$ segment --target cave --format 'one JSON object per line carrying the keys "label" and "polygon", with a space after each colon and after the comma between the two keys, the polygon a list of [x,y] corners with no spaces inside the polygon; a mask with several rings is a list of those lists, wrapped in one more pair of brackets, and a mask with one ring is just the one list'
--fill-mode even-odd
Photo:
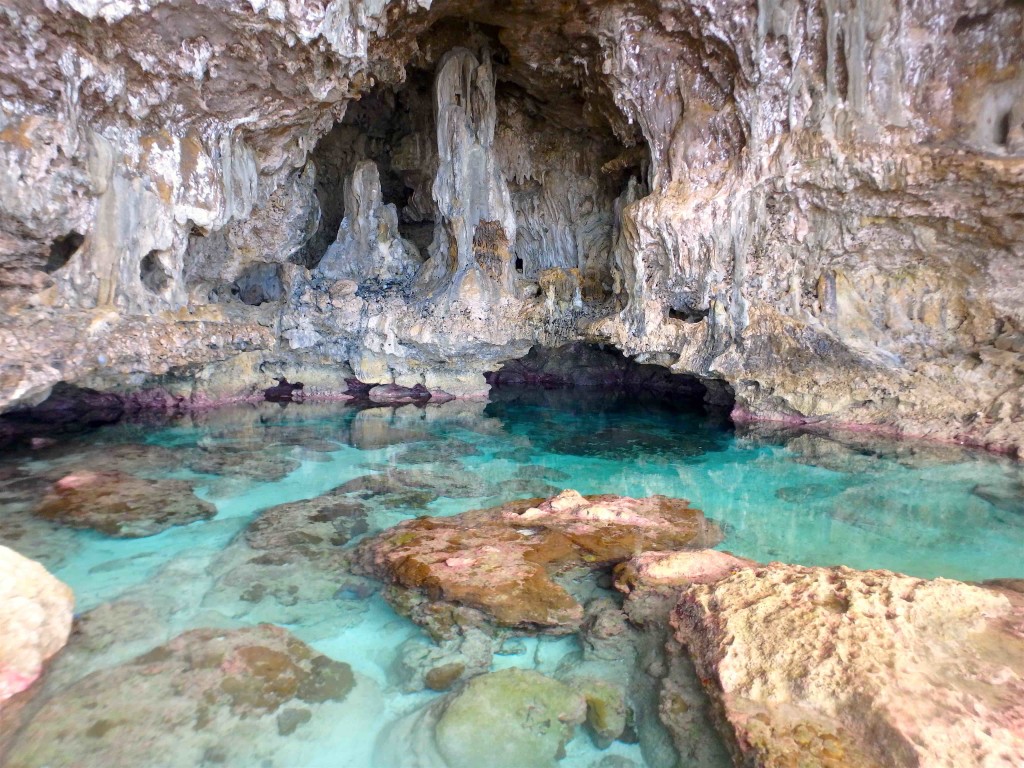
{"label": "cave", "polygon": [[735,392],[726,381],[673,372],[662,365],[646,364],[625,357],[620,351],[606,346],[578,342],[553,348],[535,346],[524,357],[504,363],[500,368],[484,375],[492,388],[491,399],[523,398],[523,393],[533,390],[559,391],[561,401],[586,401],[588,407],[599,401],[606,405],[626,400],[632,403],[656,404],[682,410],[714,412],[726,420],[735,404]]}
{"label": "cave", "polygon": [[591,0],[19,1],[4,7],[0,49],[0,764],[23,766],[372,766],[376,768],[599,768],[1024,765],[1024,601],[1024,0],[789,0]]}
{"label": "cave", "polygon": [[[521,46],[533,15],[509,16],[501,28],[463,17],[441,16],[417,30],[416,53],[397,85],[380,86],[347,107],[344,117],[320,140],[309,156],[316,169],[316,196],[321,212],[320,226],[305,248],[305,264],[317,267],[347,219],[345,187],[359,163],[369,160],[376,166],[382,207],[393,206],[397,217],[397,236],[410,243],[421,258],[426,258],[443,229],[432,187],[437,171],[436,106],[432,91],[439,60],[455,47],[471,51],[493,69],[493,155],[508,189],[516,227],[514,242],[508,242],[515,278],[536,283],[541,272],[551,269],[579,269],[588,299],[605,299],[613,293],[612,260],[613,237],[618,226],[615,201],[623,195],[630,179],[645,187],[651,166],[642,133],[626,121],[607,92],[561,71],[567,61],[576,61],[576,69],[593,53],[594,42],[586,37],[570,41],[549,30],[563,47],[546,52],[552,60],[539,70],[505,45]],[[454,93],[456,107],[464,96]]]}
{"label": "cave", "polygon": [[144,287],[153,293],[158,294],[162,292],[170,285],[171,277],[163,261],[161,251],[153,250],[147,253],[140,262],[139,271],[139,278]]}
{"label": "cave", "polygon": [[54,239],[50,247],[49,257],[44,268],[46,272],[51,273],[65,266],[81,246],[85,238],[81,233],[73,231]]}

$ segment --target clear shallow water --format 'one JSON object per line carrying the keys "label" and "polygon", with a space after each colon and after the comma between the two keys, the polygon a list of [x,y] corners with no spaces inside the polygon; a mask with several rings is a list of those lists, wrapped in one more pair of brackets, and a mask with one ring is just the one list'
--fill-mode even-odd
{"label": "clear shallow water", "polygon": [[[436,695],[402,693],[394,675],[397,648],[408,639],[425,641],[417,627],[396,615],[379,595],[351,594],[341,573],[295,573],[296,598],[257,602],[243,596],[239,583],[255,578],[241,553],[246,527],[270,506],[315,497],[355,480],[368,531],[380,530],[411,516],[452,514],[572,487],[582,493],[685,496],[725,529],[721,548],[757,560],[890,569],[924,577],[942,576],[966,580],[1024,576],[1024,470],[1014,462],[957,448],[757,430],[737,433],[714,417],[563,393],[504,394],[493,404],[453,403],[441,407],[357,410],[338,405],[260,406],[225,410],[171,426],[124,425],[105,429],[43,451],[11,454],[0,458],[0,542],[40,560],[74,589],[78,614],[107,604],[141,606],[134,619],[104,627],[111,640],[101,652],[66,653],[56,676],[66,682],[133,657],[189,628],[245,626],[265,621],[282,625],[326,655],[351,665],[360,680],[347,713],[327,729],[299,729],[273,765],[373,767],[375,743],[386,726]],[[34,519],[27,513],[49,481],[82,469],[117,469],[147,477],[186,478],[218,510],[214,518],[139,539],[118,541],[90,531],[70,531]],[[527,639],[511,654],[496,657],[495,667],[519,666],[551,673],[577,649],[574,638]],[[599,752],[580,729],[560,766],[588,768],[610,753],[643,765],[638,746],[617,743]],[[357,485],[369,475],[388,479],[382,486]]]}

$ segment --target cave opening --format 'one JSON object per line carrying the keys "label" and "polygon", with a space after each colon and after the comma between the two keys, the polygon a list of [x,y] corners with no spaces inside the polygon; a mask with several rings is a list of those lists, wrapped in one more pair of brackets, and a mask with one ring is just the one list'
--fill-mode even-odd
{"label": "cave opening", "polygon": [[247,267],[231,286],[231,293],[244,303],[253,306],[258,306],[264,303],[278,301],[284,297],[284,289],[281,265],[276,263],[256,263]]}
{"label": "cave opening", "polygon": [[656,406],[708,414],[726,423],[735,403],[735,391],[725,380],[674,372],[661,365],[642,363],[627,357],[619,350],[607,345],[574,342],[560,347],[535,346],[524,357],[504,363],[500,368],[484,375],[492,389],[491,396],[494,401],[518,400],[540,401],[561,407],[574,406],[589,408],[626,404],[633,406]]}
{"label": "cave opening", "polygon": [[995,143],[999,146],[1006,147],[1009,143],[1009,138],[1011,126],[1012,111],[1007,110],[997,122],[996,127]]}
{"label": "cave opening", "polygon": [[172,278],[167,268],[161,259],[161,252],[153,249],[143,257],[140,263],[140,279],[145,288],[156,294],[160,294],[170,285]]}
{"label": "cave opening", "polygon": [[66,234],[58,237],[52,241],[47,261],[44,267],[44,271],[50,274],[67,265],[71,258],[78,250],[84,242],[85,238],[82,234],[76,231],[71,231]]}
{"label": "cave opening", "polygon": [[[446,53],[464,48],[493,68],[493,145],[493,156],[506,185],[517,231],[508,243],[511,280],[536,284],[547,269],[576,270],[586,300],[599,301],[611,298],[615,284],[614,238],[618,228],[616,203],[634,178],[643,186],[649,171],[649,151],[638,126],[625,119],[601,78],[587,75],[600,71],[597,39],[586,35],[568,35],[558,14],[534,16],[496,7],[471,17],[445,15],[443,3],[438,11],[408,22],[408,29],[395,31],[394,38],[413,41],[401,85],[381,84],[347,107],[344,117],[322,138],[310,155],[316,170],[315,192],[321,209],[320,225],[306,249],[305,264],[315,269],[335,242],[345,238],[352,207],[366,191],[351,185],[364,160],[375,164],[383,209],[393,205],[397,234],[424,259],[444,241],[443,218],[433,192],[439,161],[435,78]],[[457,90],[451,97],[458,104],[468,97]]]}
{"label": "cave opening", "polygon": [[432,143],[433,123],[431,103],[432,73],[409,67],[404,84],[396,88],[385,86],[376,89],[348,106],[345,115],[318,143],[310,155],[317,170],[314,189],[321,212],[320,224],[307,247],[307,266],[316,267],[337,236],[346,214],[345,183],[361,161],[371,160],[377,167],[383,205],[394,205],[397,214],[399,233],[423,252],[433,238],[434,208],[430,200],[431,176],[425,176],[429,171],[429,149]]}

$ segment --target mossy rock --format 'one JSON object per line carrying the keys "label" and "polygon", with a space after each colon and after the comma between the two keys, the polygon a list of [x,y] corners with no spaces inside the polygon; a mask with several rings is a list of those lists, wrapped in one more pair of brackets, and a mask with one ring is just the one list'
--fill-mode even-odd
{"label": "mossy rock", "polygon": [[596,745],[602,749],[609,747],[614,741],[621,737],[626,728],[628,719],[628,710],[624,691],[621,687],[603,680],[591,678],[581,678],[566,682],[575,690],[582,694],[587,705],[586,725]]}
{"label": "mossy rock", "polygon": [[533,671],[514,669],[507,669],[474,678],[450,700],[435,729],[437,746],[450,768],[478,768],[485,765],[489,768],[545,768],[553,765],[563,756],[566,742],[571,739],[576,725],[586,720],[587,706],[584,697],[564,684]]}

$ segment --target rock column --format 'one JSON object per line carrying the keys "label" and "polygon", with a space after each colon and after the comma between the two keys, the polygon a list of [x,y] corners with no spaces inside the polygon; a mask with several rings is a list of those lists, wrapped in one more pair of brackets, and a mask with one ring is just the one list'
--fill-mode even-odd
{"label": "rock column", "polygon": [[458,48],[446,54],[440,61],[434,86],[434,104],[439,164],[432,191],[439,217],[430,251],[430,260],[420,277],[420,289],[432,293],[444,292],[471,302],[511,286],[512,273],[511,248],[515,244],[516,224],[508,185],[498,166],[494,145],[496,115],[495,100],[495,79],[489,56],[485,51],[481,61],[470,50]]}

